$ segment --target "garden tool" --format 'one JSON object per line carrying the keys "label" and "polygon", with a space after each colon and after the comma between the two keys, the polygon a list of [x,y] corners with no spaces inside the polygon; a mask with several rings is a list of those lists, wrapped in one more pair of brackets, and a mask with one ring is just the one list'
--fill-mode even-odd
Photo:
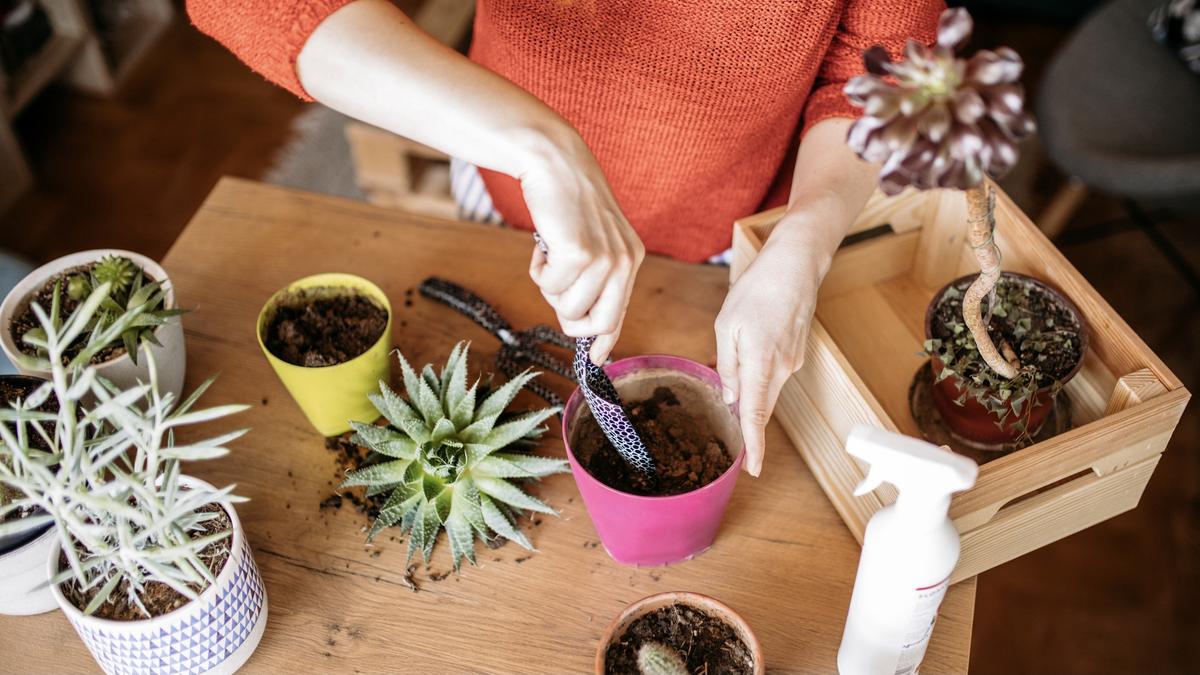
{"label": "garden tool", "polygon": [[[576,379],[595,420],[612,445],[619,453],[629,466],[642,475],[652,479],[657,476],[656,464],[628,414],[614,385],[601,366],[594,363],[589,355],[595,336],[577,338],[573,363]],[[549,250],[543,239],[535,231],[534,239],[541,252],[548,256]]]}

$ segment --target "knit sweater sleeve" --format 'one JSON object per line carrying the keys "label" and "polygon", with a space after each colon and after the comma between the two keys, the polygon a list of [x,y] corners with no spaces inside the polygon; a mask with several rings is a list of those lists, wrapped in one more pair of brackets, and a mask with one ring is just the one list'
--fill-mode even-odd
{"label": "knit sweater sleeve", "polygon": [[296,72],[296,60],[306,41],[319,24],[332,13],[352,0],[186,0],[187,10],[193,24],[201,31],[217,40],[253,69],[269,80],[287,89],[304,100],[313,100],[304,89]]}
{"label": "knit sweater sleeve", "polygon": [[802,134],[822,120],[835,117],[857,118],[862,112],[850,103],[842,91],[849,79],[865,72],[862,56],[864,50],[874,45],[882,45],[894,59],[901,57],[906,40],[911,38],[929,45],[935,41],[939,15],[945,8],[944,0],[849,0],[846,4],[835,35],[825,55],[815,83],[805,106]]}

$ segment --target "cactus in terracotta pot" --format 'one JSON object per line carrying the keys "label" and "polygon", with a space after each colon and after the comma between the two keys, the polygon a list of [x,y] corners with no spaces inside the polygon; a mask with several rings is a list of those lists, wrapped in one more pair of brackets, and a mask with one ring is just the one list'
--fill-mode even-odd
{"label": "cactus in terracotta pot", "polygon": [[667,646],[660,642],[651,641],[642,644],[638,651],[637,662],[641,675],[689,675],[685,662],[676,650]]}

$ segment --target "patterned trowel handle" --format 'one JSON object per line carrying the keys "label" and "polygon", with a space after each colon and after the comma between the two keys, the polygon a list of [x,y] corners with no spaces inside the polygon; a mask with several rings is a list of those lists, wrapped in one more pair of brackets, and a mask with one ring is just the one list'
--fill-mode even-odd
{"label": "patterned trowel handle", "polygon": [[[645,476],[653,478],[657,476],[657,468],[655,462],[632,422],[612,382],[602,368],[594,363],[590,357],[590,350],[595,338],[591,337],[577,338],[573,365],[579,386],[596,421],[613,446],[633,469]],[[547,245],[535,232],[535,241],[544,254],[548,254]]]}

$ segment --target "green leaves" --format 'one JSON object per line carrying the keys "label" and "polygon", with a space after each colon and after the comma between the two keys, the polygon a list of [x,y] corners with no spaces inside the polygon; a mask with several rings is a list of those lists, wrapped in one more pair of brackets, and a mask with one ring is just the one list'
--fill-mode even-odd
{"label": "green leaves", "polygon": [[445,528],[456,570],[463,560],[475,563],[474,537],[504,536],[531,550],[532,546],[509,517],[508,509],[525,509],[551,514],[555,512],[508,479],[535,479],[569,470],[565,460],[531,455],[510,450],[539,437],[546,430],[542,425],[560,409],[548,408],[519,415],[497,425],[510,402],[536,374],[528,371],[495,390],[476,406],[479,381],[467,387],[469,346],[464,342],[455,346],[440,374],[427,365],[419,372],[397,351],[407,396],[404,401],[383,382],[371,400],[390,424],[383,426],[355,423],[354,441],[385,457],[375,463],[348,473],[341,487],[364,486],[370,494],[390,493],[368,533],[369,540],[392,525],[409,532],[408,555],[420,553],[428,561],[440,530]]}
{"label": "green leaves", "polygon": [[[34,306],[41,323],[38,333],[28,336],[43,350],[45,366],[52,371],[51,381],[34,392],[26,402],[1,402],[0,451],[0,481],[21,495],[16,505],[38,507],[44,514],[15,521],[23,525],[53,522],[65,546],[66,568],[55,575],[55,582],[71,582],[80,590],[96,591],[84,612],[92,613],[116,592],[145,613],[141,595],[150,581],[168,585],[190,599],[214,579],[201,556],[205,548],[232,535],[230,530],[206,532],[217,512],[197,510],[242,500],[231,495],[232,486],[219,490],[194,485],[186,489],[181,483],[181,462],[219,457],[228,453],[228,445],[247,431],[239,429],[177,445],[173,437],[177,429],[218,420],[243,411],[247,406],[223,405],[198,410],[195,406],[212,379],[177,405],[173,395],[159,393],[156,364],[148,351],[150,382],[123,391],[99,376],[89,362],[92,354],[135,324],[145,308],[124,313],[110,323],[96,328],[95,317],[109,301],[109,283],[87,284],[94,289],[65,321]],[[29,404],[46,402],[52,395],[58,410],[52,414],[29,409]],[[131,292],[142,297],[159,292],[134,280]],[[68,356],[68,347],[86,334],[86,346],[74,356]],[[49,451],[34,447],[37,440]]]}

